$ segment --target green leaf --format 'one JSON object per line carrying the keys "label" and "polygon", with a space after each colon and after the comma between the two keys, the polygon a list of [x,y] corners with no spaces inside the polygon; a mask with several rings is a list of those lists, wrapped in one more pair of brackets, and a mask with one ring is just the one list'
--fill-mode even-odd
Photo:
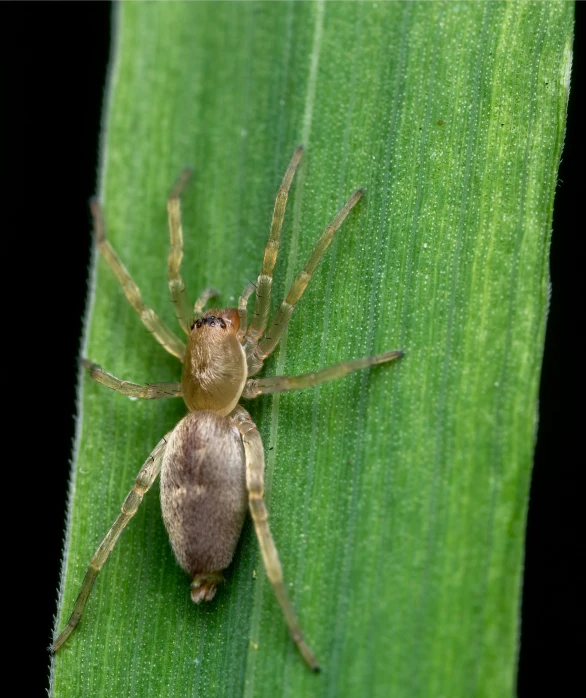
{"label": "green leaf", "polygon": [[[280,301],[325,226],[354,189],[366,186],[367,194],[343,226],[319,268],[265,374],[300,374],[353,357],[404,348],[403,360],[315,388],[249,402],[267,451],[267,502],[287,584],[306,635],[324,670],[316,676],[307,669],[291,640],[263,570],[252,527],[248,521],[227,578],[213,601],[196,608],[189,599],[189,580],[174,561],[162,523],[155,484],[100,575],[78,629],[54,659],[53,696],[402,696],[510,696],[514,693],[525,521],[537,416],[537,394],[548,297],[548,253],[554,191],[563,138],[571,56],[573,9],[570,3],[336,3],[193,3],[121,3],[104,126],[102,188],[109,238],[154,310],[178,333],[166,280],[166,195],[183,165],[194,165],[195,176],[183,199],[185,246],[183,273],[192,302],[205,285],[222,289],[221,305],[233,306],[244,285],[259,273],[274,197],[294,148],[303,142],[307,149],[291,193],[275,279],[274,305]],[[185,414],[181,401],[132,401],[83,377],[79,434],[72,487],[59,627],[65,624],[91,557],[154,445]],[[85,355],[121,378],[141,383],[179,380],[180,365],[148,335],[104,260],[98,259]]]}

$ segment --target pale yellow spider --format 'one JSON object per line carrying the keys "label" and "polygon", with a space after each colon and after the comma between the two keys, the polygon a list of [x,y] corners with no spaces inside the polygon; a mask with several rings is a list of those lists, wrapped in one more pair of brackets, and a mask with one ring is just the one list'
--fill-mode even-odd
{"label": "pale yellow spider", "polygon": [[[304,148],[299,146],[291,160],[276,198],[269,238],[257,284],[246,285],[236,308],[203,310],[208,300],[217,294],[213,289],[205,289],[191,311],[180,272],[183,245],[179,198],[190,174],[185,169],[167,199],[171,247],[168,259],[169,287],[179,323],[188,336],[187,346],[163,324],[154,311],[144,305],[139,290],[107,240],[101,207],[97,201],[91,202],[97,246],[119,280],[128,299],[148,329],[165,349],[183,362],[181,382],[140,385],[118,379],[90,361],[83,361],[93,379],[128,396],[151,399],[183,397],[189,412],[156,446],[137,476],[136,482],[122,505],[122,511],[93,556],[69,621],[51,647],[55,653],[65,642],[78,623],[98,573],[160,471],[162,516],[178,563],[191,577],[191,597],[195,603],[212,599],[225,568],[230,564],[241,532],[247,507],[249,507],[267,573],[293,638],[308,665],[317,672],[318,664],[302,633],[285,587],[278,554],[268,526],[268,515],[264,502],[264,453],[261,438],[248,412],[239,403],[240,399],[313,386],[363,368],[397,359],[403,352],[393,351],[353,360],[305,375],[251,379],[276,347],[321,258],[337,230],[364,192],[360,189],[353,194],[321,236],[304,267],[268,326],[272,280],[289,188]],[[247,302],[256,287],[255,311],[252,322],[248,325]]]}

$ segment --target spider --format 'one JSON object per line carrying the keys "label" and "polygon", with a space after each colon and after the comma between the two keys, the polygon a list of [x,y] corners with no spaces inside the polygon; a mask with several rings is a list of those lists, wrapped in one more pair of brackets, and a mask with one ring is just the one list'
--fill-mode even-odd
{"label": "spider", "polygon": [[[180,271],[183,243],[179,198],[191,174],[184,169],[173,188],[167,202],[171,247],[168,259],[169,288],[179,324],[188,336],[187,346],[164,325],[153,310],[145,306],[139,290],[106,238],[102,208],[95,198],[91,203],[95,237],[99,250],[119,280],[129,302],[160,344],[183,363],[181,382],[142,385],[120,380],[91,361],[82,360],[92,379],[130,397],[151,399],[183,397],[189,413],[158,443],[139,472],[119,514],[91,560],[69,620],[51,648],[56,653],[77,626],[97,575],[156,477],[161,474],[160,498],[163,518],[176,559],[191,578],[191,599],[196,603],[213,599],[224,569],[230,565],[249,507],[266,571],[294,641],[311,670],[319,671],[317,660],[305,640],[286,590],[277,550],[268,525],[268,513],[264,503],[264,452],[260,434],[240,399],[310,387],[357,370],[399,358],[404,352],[394,351],[348,361],[306,375],[253,378],[276,347],[319,262],[335,234],[364,192],[360,189],[354,192],[323,232],[304,267],[269,324],[271,288],[289,189],[303,152],[302,145],[294,153],[276,197],[270,233],[257,283],[245,286],[236,308],[203,310],[208,301],[219,293],[206,287],[191,310]],[[256,289],[253,320],[248,325],[247,302]]]}

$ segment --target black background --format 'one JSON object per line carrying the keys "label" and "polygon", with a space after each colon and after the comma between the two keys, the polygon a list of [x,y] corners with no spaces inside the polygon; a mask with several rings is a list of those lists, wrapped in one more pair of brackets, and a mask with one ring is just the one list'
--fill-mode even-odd
{"label": "black background", "polygon": [[[35,282],[26,285],[18,302],[24,327],[19,341],[30,348],[23,352],[23,373],[27,376],[27,362],[48,366],[59,379],[58,394],[48,393],[42,405],[26,396],[19,420],[43,407],[38,436],[42,449],[42,462],[32,459],[28,466],[36,464],[34,508],[30,515],[37,538],[32,566],[30,554],[18,574],[23,588],[31,584],[26,603],[32,603],[33,615],[25,614],[26,631],[27,663],[46,686],[48,655],[60,571],[64,518],[74,425],[76,373],[91,243],[87,201],[95,190],[101,108],[109,51],[111,5],[106,2],[64,3],[23,3],[2,4],[1,12],[5,34],[14,26],[23,29],[14,53],[18,55],[16,99],[4,99],[4,106],[23,105],[14,112],[18,121],[17,204],[24,220],[15,230],[5,231],[25,255],[21,270]],[[582,494],[577,484],[578,425],[576,376],[570,366],[577,353],[577,327],[584,324],[583,313],[577,322],[576,307],[580,274],[577,237],[585,222],[578,215],[578,203],[584,195],[583,161],[578,95],[584,92],[584,58],[577,39],[566,139],[556,195],[551,256],[552,295],[540,394],[540,422],[530,501],[524,582],[518,696],[573,694],[578,685],[578,603],[577,560],[583,545],[578,533],[578,513]],[[576,4],[576,37],[584,37],[585,5]],[[68,255],[67,276],[57,254]],[[45,338],[40,349],[38,338],[41,328]]]}

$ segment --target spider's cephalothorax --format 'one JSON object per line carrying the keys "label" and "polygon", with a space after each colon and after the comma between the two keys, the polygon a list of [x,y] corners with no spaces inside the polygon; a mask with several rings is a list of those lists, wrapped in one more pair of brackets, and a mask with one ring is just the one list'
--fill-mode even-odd
{"label": "spider's cephalothorax", "polygon": [[247,363],[245,354],[238,337],[240,320],[237,309],[212,309],[196,320],[189,334],[182,372],[182,383],[183,397],[189,410],[211,410],[223,416],[227,415],[233,410],[241,396],[247,377]]}
{"label": "spider's cephalothorax", "polygon": [[[160,471],[162,514],[177,561],[191,576],[191,597],[196,603],[213,598],[224,569],[230,564],[242,527],[247,506],[251,514],[265,567],[292,635],[308,665],[317,671],[317,661],[306,643],[284,585],[281,565],[268,524],[268,515],[264,502],[264,453],[261,438],[252,419],[238,400],[265,394],[305,388],[346,375],[350,372],[399,358],[403,352],[394,351],[352,360],[302,376],[281,376],[253,379],[278,343],[319,262],[338,229],[364,192],[357,189],[326,227],[309,258],[269,324],[272,281],[288,192],[304,148],[300,147],[295,151],[277,195],[270,232],[257,284],[247,284],[236,308],[203,310],[209,299],[219,294],[213,289],[205,289],[191,309],[180,272],[183,245],[179,199],[190,172],[185,169],[167,200],[171,245],[168,261],[169,285],[179,324],[188,336],[187,345],[162,323],[154,311],[144,305],[139,290],[106,238],[101,206],[92,201],[96,240],[101,252],[119,280],[130,303],[161,345],[184,363],[181,382],[140,385],[118,379],[90,361],[83,360],[92,378],[119,392],[133,397],[150,398],[183,397],[189,413],[159,442],[143,466],[114,523],[92,559],[71,616],[52,647],[57,652],[77,625],[97,574]],[[253,320],[248,325],[247,302],[256,289]]]}

